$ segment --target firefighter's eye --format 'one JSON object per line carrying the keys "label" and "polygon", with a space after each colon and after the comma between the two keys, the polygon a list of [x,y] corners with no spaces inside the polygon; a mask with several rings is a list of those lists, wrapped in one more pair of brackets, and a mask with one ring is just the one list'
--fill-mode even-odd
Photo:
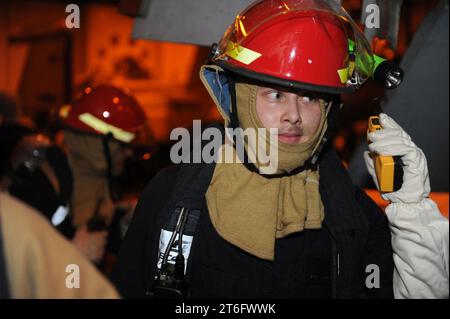
{"label": "firefighter's eye", "polygon": [[313,103],[319,100],[319,97],[317,95],[313,94],[302,94],[299,98],[302,102],[307,103]]}
{"label": "firefighter's eye", "polygon": [[283,97],[283,93],[279,91],[270,91],[265,95],[267,96],[269,100],[274,101],[278,101],[282,99]]}

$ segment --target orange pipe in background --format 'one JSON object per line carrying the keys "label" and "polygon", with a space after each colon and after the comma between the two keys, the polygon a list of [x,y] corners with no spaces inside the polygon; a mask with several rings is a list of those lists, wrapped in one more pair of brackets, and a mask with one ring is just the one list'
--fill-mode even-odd
{"label": "orange pipe in background", "polygon": [[[449,193],[447,192],[433,192],[430,196],[431,199],[436,202],[443,216],[444,215],[448,220],[449,216]],[[381,196],[378,190],[370,189],[365,189],[366,194],[370,197],[375,201],[377,205],[383,209],[387,206],[389,202],[384,200]]]}

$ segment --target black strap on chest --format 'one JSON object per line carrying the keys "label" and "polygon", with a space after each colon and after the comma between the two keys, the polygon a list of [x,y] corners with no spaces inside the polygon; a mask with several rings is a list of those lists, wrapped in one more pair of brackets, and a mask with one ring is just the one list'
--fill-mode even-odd
{"label": "black strap on chest", "polygon": [[[161,213],[162,222],[158,248],[159,252],[157,259],[156,271],[156,275],[147,294],[154,298],[184,298],[189,297],[189,287],[185,276],[188,272],[189,260],[189,252],[200,216],[201,209],[204,203],[204,197],[213,175],[215,166],[215,162],[209,163],[200,162],[202,163],[181,163],[178,173],[171,198]],[[223,128],[217,125],[217,128],[223,132]],[[206,144],[209,141],[201,141]],[[187,252],[185,246],[189,246]]]}

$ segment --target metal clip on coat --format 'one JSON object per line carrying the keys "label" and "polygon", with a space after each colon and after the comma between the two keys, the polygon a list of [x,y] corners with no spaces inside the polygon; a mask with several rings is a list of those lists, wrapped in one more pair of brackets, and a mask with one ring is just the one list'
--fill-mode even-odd
{"label": "metal clip on coat", "polygon": [[[184,228],[188,214],[188,209],[182,208],[181,209],[178,216],[176,227],[172,235],[165,251],[163,260],[160,272],[157,274],[150,290],[147,294],[151,297],[157,299],[183,299],[189,297],[189,287],[184,275],[185,267],[185,262],[183,254],[182,247]],[[168,258],[171,250],[174,246],[178,246],[178,253],[176,257],[175,264],[168,263]],[[175,239],[178,233],[178,241],[176,244]]]}

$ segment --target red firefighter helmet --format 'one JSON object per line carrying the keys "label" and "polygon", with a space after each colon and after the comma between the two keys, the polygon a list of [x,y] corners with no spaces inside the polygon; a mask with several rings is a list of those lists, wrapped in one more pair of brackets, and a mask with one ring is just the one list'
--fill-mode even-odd
{"label": "red firefighter helmet", "polygon": [[[213,53],[212,62],[227,70],[252,79],[284,86],[330,93],[351,93],[367,78],[367,70],[371,70],[373,59],[369,44],[346,11],[333,1],[317,0],[276,0],[266,1],[262,0],[254,3],[237,16],[234,22],[228,29]],[[352,49],[349,50],[349,43],[353,43]]]}
{"label": "red firefighter helmet", "polygon": [[110,85],[102,85],[92,89],[87,87],[83,96],[67,109],[63,109],[60,113],[66,126],[80,131],[102,135],[111,133],[115,139],[125,143],[129,143],[135,140],[138,131],[146,122],[146,117],[144,112],[136,100],[130,95],[118,88]]}

